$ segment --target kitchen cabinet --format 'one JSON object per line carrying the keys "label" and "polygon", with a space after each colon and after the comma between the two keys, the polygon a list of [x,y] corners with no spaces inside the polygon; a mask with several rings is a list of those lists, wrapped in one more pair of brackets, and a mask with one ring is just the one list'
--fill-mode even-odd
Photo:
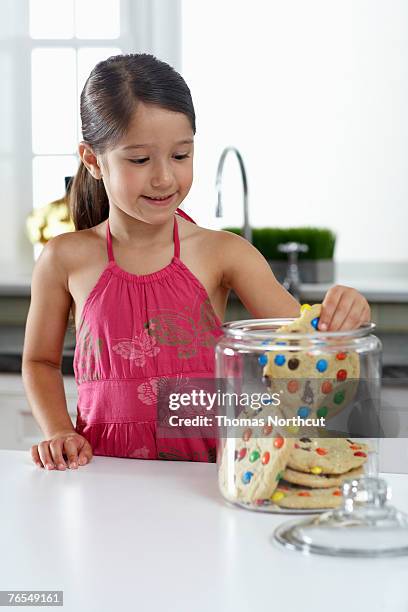
{"label": "kitchen cabinet", "polygon": [[[43,439],[43,435],[32,414],[31,409],[26,398],[22,378],[20,374],[0,374],[0,448],[5,449],[15,449],[26,450]],[[68,412],[74,425],[76,420],[76,412],[77,394],[74,377],[64,377],[64,385],[67,401]]]}

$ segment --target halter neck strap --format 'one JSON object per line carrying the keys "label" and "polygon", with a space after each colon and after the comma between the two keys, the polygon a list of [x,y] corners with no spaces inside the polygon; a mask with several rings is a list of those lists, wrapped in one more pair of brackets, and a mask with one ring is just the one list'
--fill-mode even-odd
{"label": "halter neck strap", "polygon": [[182,210],[178,208],[177,208],[175,212],[174,219],[174,257],[179,258],[180,254],[180,246],[178,230],[178,224],[176,218],[177,215],[195,224],[195,221],[186,213]]}
{"label": "halter neck strap", "polygon": [[174,244],[174,256],[175,258],[179,258],[180,254],[180,246],[178,230],[178,225],[176,217],[174,214],[173,240]]}
{"label": "halter neck strap", "polygon": [[177,214],[187,220],[195,224],[197,223],[186,213],[182,210],[178,208],[177,208],[175,212]]}
{"label": "halter neck strap", "polygon": [[112,239],[109,226],[109,217],[107,220],[106,230],[107,248],[109,262],[115,261],[114,260],[114,258],[112,244]]}
{"label": "halter neck strap", "polygon": [[[178,225],[176,215],[178,215],[193,223],[196,222],[183,211],[179,209],[176,209],[174,217],[173,233],[174,251],[174,257],[179,259],[180,253],[180,245],[178,229]],[[106,230],[107,250],[109,262],[113,262],[115,261],[113,253],[112,242],[112,238],[109,225],[109,219],[108,217],[106,226]]]}

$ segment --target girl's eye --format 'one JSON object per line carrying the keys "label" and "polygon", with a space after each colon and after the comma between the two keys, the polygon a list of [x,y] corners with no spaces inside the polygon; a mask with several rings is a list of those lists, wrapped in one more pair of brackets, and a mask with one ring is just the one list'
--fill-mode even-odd
{"label": "girl's eye", "polygon": [[129,161],[135,164],[142,164],[146,161],[148,161],[148,158],[143,158],[145,159],[139,159],[135,160],[131,159]]}
{"label": "girl's eye", "polygon": [[[130,159],[129,161],[136,164],[140,165],[144,163],[150,159],[148,158],[142,158],[140,159],[134,160]],[[175,159],[179,160],[179,161],[190,157],[190,155],[189,154],[186,154],[182,155],[174,155]]]}

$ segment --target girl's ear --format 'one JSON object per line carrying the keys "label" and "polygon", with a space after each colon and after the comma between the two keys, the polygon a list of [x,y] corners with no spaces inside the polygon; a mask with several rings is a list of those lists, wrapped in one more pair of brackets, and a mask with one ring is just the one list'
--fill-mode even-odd
{"label": "girl's ear", "polygon": [[79,154],[82,161],[88,170],[95,179],[100,180],[102,177],[102,173],[96,156],[91,147],[88,143],[82,141],[79,143],[78,150]]}

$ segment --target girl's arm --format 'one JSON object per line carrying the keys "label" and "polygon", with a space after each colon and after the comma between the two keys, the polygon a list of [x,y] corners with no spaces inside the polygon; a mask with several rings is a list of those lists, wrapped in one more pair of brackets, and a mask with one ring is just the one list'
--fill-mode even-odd
{"label": "girl's arm", "polygon": [[249,313],[255,318],[285,318],[298,317],[300,313],[300,305],[297,301],[277,280],[265,258],[256,248],[245,239],[230,232],[221,231],[222,239],[222,251],[220,259],[223,263],[223,286],[234,290]]}
{"label": "girl's arm", "polygon": [[[69,245],[67,235],[61,235],[51,240],[44,248],[34,268],[32,279],[31,302],[26,324],[22,364],[22,375],[26,394],[34,416],[46,438],[50,439],[71,433],[77,435],[68,412],[61,368],[63,346],[72,298],[68,290],[66,273],[62,264],[64,253]],[[32,449],[33,460],[38,460],[39,455],[44,464],[65,464],[62,454],[62,445],[42,442],[38,446],[38,452]],[[68,459],[76,455],[71,436],[70,445],[66,446]]]}
{"label": "girl's arm", "polygon": [[[256,248],[247,241],[241,237],[229,232],[221,231],[221,250],[220,259],[223,263],[223,276],[222,285],[234,290],[244,305],[254,318],[298,317],[300,313],[300,305],[283,287],[277,280],[266,260]],[[319,322],[318,331],[325,331],[351,330],[358,327],[362,324],[370,321],[371,314],[368,302],[359,292],[352,288],[340,285],[335,285],[328,290],[322,302],[322,309]]]}

